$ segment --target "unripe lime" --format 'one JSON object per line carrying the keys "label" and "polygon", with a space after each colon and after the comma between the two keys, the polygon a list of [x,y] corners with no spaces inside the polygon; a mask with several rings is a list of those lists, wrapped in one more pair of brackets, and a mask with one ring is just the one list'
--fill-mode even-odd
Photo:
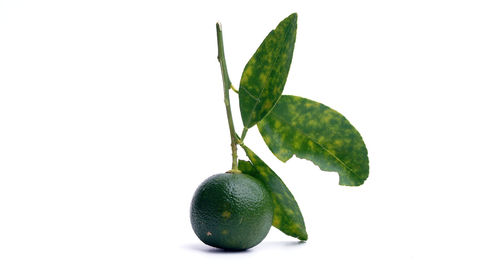
{"label": "unripe lime", "polygon": [[244,250],[259,244],[267,235],[272,224],[273,214],[273,203],[269,193],[260,181],[246,174],[228,173],[214,175],[203,181],[196,191],[191,204],[191,223],[194,231],[200,240],[206,244],[211,246],[228,250]]}

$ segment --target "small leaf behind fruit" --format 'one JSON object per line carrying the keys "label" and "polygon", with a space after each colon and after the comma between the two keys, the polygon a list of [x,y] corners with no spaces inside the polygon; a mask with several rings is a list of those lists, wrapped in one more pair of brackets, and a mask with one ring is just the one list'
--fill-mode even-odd
{"label": "small leaf behind fruit", "polygon": [[284,233],[290,236],[295,237],[301,240],[307,240],[308,236],[306,230],[303,218],[299,207],[290,191],[276,173],[270,168],[252,151],[248,147],[244,146],[244,149],[251,162],[239,160],[239,169],[244,173],[252,176],[262,181],[268,188],[271,194],[273,200],[274,210],[273,225]]}
{"label": "small leaf behind fruit", "polygon": [[297,14],[295,13],[289,16],[279,23],[275,30],[271,31],[245,66],[240,82],[239,93],[239,98],[240,110],[243,123],[246,128],[250,128],[263,118],[274,106],[281,95],[285,85],[292,59],[296,35],[297,21]]}
{"label": "small leaf behind fruit", "polygon": [[283,95],[272,111],[257,125],[265,142],[278,159],[284,162],[291,158],[293,154],[300,158],[308,159],[318,166],[321,170],[339,172],[340,185],[359,186],[367,179],[369,172],[369,162],[365,145],[361,136],[345,117],[336,111],[320,103],[302,97]]}

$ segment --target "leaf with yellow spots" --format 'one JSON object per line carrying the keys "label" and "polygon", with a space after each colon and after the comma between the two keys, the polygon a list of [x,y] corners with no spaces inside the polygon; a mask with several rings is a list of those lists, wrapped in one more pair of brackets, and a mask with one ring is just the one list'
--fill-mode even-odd
{"label": "leaf with yellow spots", "polygon": [[297,157],[310,160],[322,170],[327,171],[334,171],[339,173],[339,184],[350,186],[359,186],[367,179],[369,172],[369,161],[364,141],[359,133],[346,118],[336,111],[320,103],[302,97],[283,95],[272,111],[257,125],[265,142],[277,158],[284,162],[291,158],[294,153]]}
{"label": "leaf with yellow spots", "polygon": [[299,207],[292,194],[277,174],[270,168],[252,151],[247,146],[242,146],[251,162],[240,160],[238,166],[241,171],[258,179],[263,182],[263,184],[267,186],[273,200],[274,210],[273,221],[273,225],[284,233],[290,236],[295,237],[301,240],[307,240],[308,236],[306,230],[303,218]]}
{"label": "leaf with yellow spots", "polygon": [[296,35],[297,21],[297,14],[293,13],[278,24],[275,30],[271,31],[245,66],[240,82],[239,93],[239,102],[241,115],[243,123],[246,128],[250,128],[263,118],[274,106],[279,99],[281,95],[286,82],[292,59]]}

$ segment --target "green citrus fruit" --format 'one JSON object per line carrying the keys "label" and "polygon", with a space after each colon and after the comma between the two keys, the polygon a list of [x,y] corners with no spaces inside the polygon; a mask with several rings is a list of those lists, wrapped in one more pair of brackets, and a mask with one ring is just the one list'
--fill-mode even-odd
{"label": "green citrus fruit", "polygon": [[271,197],[260,181],[246,174],[224,173],[211,176],[202,183],[195,192],[191,205],[191,223],[194,231],[201,241],[211,246],[228,250],[244,250],[259,244],[266,236],[272,224],[273,214],[273,206]]}

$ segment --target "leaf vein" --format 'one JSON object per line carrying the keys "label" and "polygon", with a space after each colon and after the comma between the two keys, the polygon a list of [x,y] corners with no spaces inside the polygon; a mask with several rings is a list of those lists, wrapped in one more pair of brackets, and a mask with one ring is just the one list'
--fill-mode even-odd
{"label": "leaf vein", "polygon": [[281,121],[288,124],[290,127],[298,131],[299,132],[312,142],[317,145],[333,157],[340,164],[344,167],[351,173],[356,176],[356,177],[362,181],[365,180],[360,176],[350,167],[342,160],[339,158],[327,148],[313,138],[308,135],[308,134],[298,127],[275,113],[271,112],[272,115],[277,118]]}

